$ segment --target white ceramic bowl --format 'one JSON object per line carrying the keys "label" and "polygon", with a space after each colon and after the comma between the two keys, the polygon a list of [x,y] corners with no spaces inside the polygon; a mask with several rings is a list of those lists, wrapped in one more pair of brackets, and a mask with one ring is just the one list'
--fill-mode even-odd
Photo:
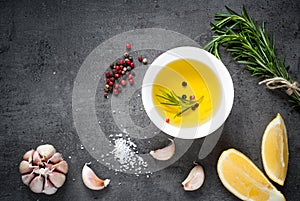
{"label": "white ceramic bowl", "polygon": [[[150,119],[159,129],[168,134],[175,137],[185,139],[194,139],[206,136],[212,133],[224,124],[232,108],[234,96],[234,91],[232,79],[227,69],[222,62],[210,53],[202,49],[194,47],[179,47],[167,51],[155,59],[148,69],[144,77],[142,88],[142,99],[145,110]],[[215,110],[211,118],[203,124],[192,127],[179,127],[166,123],[162,116],[156,110],[153,100],[152,93],[154,81],[159,71],[169,63],[179,59],[191,59],[202,62],[212,70],[216,76],[220,84],[221,92],[221,99],[217,110]],[[169,80],[173,78],[165,78]]]}

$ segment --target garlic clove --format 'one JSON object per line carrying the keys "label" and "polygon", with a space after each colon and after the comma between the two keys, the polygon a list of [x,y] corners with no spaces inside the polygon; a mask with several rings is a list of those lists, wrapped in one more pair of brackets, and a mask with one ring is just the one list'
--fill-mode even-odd
{"label": "garlic clove", "polygon": [[48,195],[52,195],[53,194],[58,190],[49,180],[50,179],[46,179],[45,181],[44,190],[42,192]]}
{"label": "garlic clove", "polygon": [[50,172],[48,176],[50,181],[51,181],[54,186],[58,188],[61,187],[64,183],[66,179],[66,176],[64,174],[56,172]]}
{"label": "garlic clove", "polygon": [[67,162],[63,160],[64,161],[61,161],[58,163],[52,166],[51,169],[54,169],[62,173],[66,174],[68,171],[68,166]]}
{"label": "garlic clove", "polygon": [[63,160],[62,155],[60,153],[56,152],[48,161],[49,163],[49,161],[53,163],[57,163]]}
{"label": "garlic clove", "polygon": [[205,177],[204,175],[204,171],[201,165],[196,164],[196,165],[190,172],[188,176],[182,183],[183,187],[185,191],[192,191],[196,190],[200,188],[204,182]]}
{"label": "garlic clove", "polygon": [[33,155],[33,163],[37,165],[43,165],[42,160],[38,152],[36,150]]}
{"label": "garlic clove", "polygon": [[22,175],[22,182],[26,185],[28,186],[29,184],[35,176],[35,174],[32,173],[28,174]]}
{"label": "garlic clove", "polygon": [[100,190],[106,187],[110,182],[110,180],[108,179],[103,180],[98,177],[91,168],[87,166],[88,164],[86,163],[83,168],[82,171],[82,178],[83,182],[87,188],[91,189],[92,190]]}
{"label": "garlic clove", "polygon": [[41,145],[37,147],[36,151],[42,156],[42,160],[47,160],[52,157],[55,153],[56,152],[55,148],[52,145],[48,144],[44,144],[46,145]]}
{"label": "garlic clove", "polygon": [[23,159],[24,160],[25,160],[29,162],[30,164],[32,161],[34,150],[33,149],[28,151],[24,154]]}
{"label": "garlic clove", "polygon": [[43,189],[44,177],[40,176],[36,176],[30,183],[29,186],[32,192],[33,191],[35,193],[41,193]]}
{"label": "garlic clove", "polygon": [[170,139],[169,139],[171,142],[171,144],[161,149],[159,149],[154,151],[150,151],[150,155],[152,155],[152,157],[158,160],[169,160],[174,155],[175,151],[175,145],[174,140]]}
{"label": "garlic clove", "polygon": [[21,162],[19,166],[19,172],[22,174],[28,173],[33,171],[33,169],[34,169],[28,161],[24,161],[25,160],[21,161]]}

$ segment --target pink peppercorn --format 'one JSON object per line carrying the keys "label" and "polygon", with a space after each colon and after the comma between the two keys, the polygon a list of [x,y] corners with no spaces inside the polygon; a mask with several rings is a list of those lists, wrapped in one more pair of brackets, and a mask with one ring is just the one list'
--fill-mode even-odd
{"label": "pink peppercorn", "polygon": [[113,91],[115,95],[118,95],[119,92],[118,89],[114,89]]}
{"label": "pink peppercorn", "polygon": [[125,61],[127,65],[130,65],[131,63],[132,62],[128,59]]}
{"label": "pink peppercorn", "polygon": [[138,61],[141,62],[142,62],[143,58],[141,54],[139,57],[138,55]]}
{"label": "pink peppercorn", "polygon": [[132,74],[129,74],[128,77],[128,79],[132,79],[133,78]]}
{"label": "pink peppercorn", "polygon": [[132,67],[133,69],[135,65],[132,61],[130,64],[131,69]]}
{"label": "pink peppercorn", "polygon": [[126,44],[126,49],[131,49],[131,44],[129,43]]}
{"label": "pink peppercorn", "polygon": [[111,74],[109,74],[111,73],[107,71],[105,74],[105,75],[107,78],[110,77]]}
{"label": "pink peppercorn", "polygon": [[124,60],[120,60],[119,63],[121,65],[125,64],[124,63]]}
{"label": "pink peppercorn", "polygon": [[117,85],[116,83],[114,86],[115,89],[118,89],[119,87],[118,83]]}
{"label": "pink peppercorn", "polygon": [[170,123],[170,119],[168,118],[167,117],[165,121],[167,122],[165,123]]}
{"label": "pink peppercorn", "polygon": [[125,86],[126,84],[126,80],[122,80],[121,83],[121,85]]}
{"label": "pink peppercorn", "polygon": [[117,73],[115,74],[114,75],[114,76],[116,79],[120,77],[121,76]]}
{"label": "pink peppercorn", "polygon": [[134,80],[133,79],[129,79],[129,82],[132,86],[134,84]]}

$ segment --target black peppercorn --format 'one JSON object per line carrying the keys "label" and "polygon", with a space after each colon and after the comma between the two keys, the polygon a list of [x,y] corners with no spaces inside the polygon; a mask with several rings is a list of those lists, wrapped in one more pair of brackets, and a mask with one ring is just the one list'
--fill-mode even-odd
{"label": "black peppercorn", "polygon": [[114,69],[114,63],[111,63],[110,66],[111,69]]}

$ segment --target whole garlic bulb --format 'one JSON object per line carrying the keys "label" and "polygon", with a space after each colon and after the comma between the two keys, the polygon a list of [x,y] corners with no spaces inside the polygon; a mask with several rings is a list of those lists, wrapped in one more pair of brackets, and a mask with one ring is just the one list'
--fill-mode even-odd
{"label": "whole garlic bulb", "polygon": [[38,146],[36,150],[30,150],[25,153],[21,162],[19,166],[19,170],[22,175],[22,180],[24,184],[28,186],[34,193],[44,193],[48,195],[51,195],[55,193],[59,187],[63,185],[66,179],[66,175],[68,171],[68,166],[67,162],[63,159],[61,154],[57,152],[53,146],[48,144]]}

